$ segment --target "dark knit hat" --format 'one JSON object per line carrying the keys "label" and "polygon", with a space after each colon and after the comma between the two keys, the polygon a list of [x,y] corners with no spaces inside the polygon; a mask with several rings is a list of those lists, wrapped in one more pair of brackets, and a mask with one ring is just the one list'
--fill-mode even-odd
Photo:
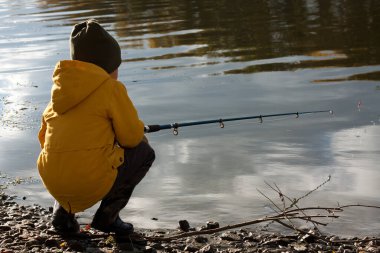
{"label": "dark knit hat", "polygon": [[71,34],[70,41],[70,50],[72,59],[92,63],[102,68],[109,73],[111,73],[119,67],[121,63],[121,52],[120,47],[116,40],[106,31],[101,26],[96,20],[91,19],[75,25]]}

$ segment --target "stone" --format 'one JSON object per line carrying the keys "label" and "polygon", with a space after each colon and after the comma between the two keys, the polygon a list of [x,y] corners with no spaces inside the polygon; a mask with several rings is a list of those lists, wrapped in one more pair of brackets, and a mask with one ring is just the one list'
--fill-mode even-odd
{"label": "stone", "polygon": [[25,246],[29,247],[27,248],[32,248],[36,246],[39,246],[40,245],[40,241],[39,241],[34,238],[29,239],[31,240],[26,241]]}
{"label": "stone", "polygon": [[307,250],[307,248],[305,244],[301,244],[295,243],[293,244],[292,245],[294,250],[298,252],[306,252]]}
{"label": "stone", "polygon": [[4,232],[9,231],[12,229],[10,226],[4,225],[0,225],[0,231]]}
{"label": "stone", "polygon": [[156,249],[150,246],[146,246],[143,252],[148,253],[155,253],[158,251]]}
{"label": "stone", "polygon": [[59,243],[56,239],[50,238],[51,239],[47,239],[44,244],[45,244],[46,247],[52,247],[50,248],[55,247],[59,247]]}
{"label": "stone", "polygon": [[160,250],[164,249],[164,247],[159,243],[154,243],[150,245],[149,246],[155,249]]}
{"label": "stone", "polygon": [[12,238],[8,238],[3,240],[0,242],[0,245],[5,245],[13,242],[15,240]]}
{"label": "stone", "polygon": [[337,236],[332,236],[330,239],[331,242],[336,242],[340,240],[341,239]]}
{"label": "stone", "polygon": [[229,250],[228,248],[228,253],[238,253],[242,252],[242,250],[238,248],[232,249],[234,248],[230,248]]}
{"label": "stone", "polygon": [[43,243],[47,242],[45,241],[48,240],[48,236],[45,234],[42,233],[38,235],[34,238],[37,240]]}
{"label": "stone", "polygon": [[376,247],[369,246],[365,247],[365,252],[372,253],[379,253],[380,251],[380,249],[377,247]]}
{"label": "stone", "polygon": [[188,232],[190,227],[189,222],[186,220],[180,220],[179,222],[179,226],[182,231]]}
{"label": "stone", "polygon": [[372,246],[370,247],[374,246],[372,247],[380,246],[380,240],[372,240],[366,245],[368,246]]}
{"label": "stone", "polygon": [[280,246],[278,245],[283,246],[288,246],[286,245],[290,244],[290,240],[286,238],[272,238],[274,239],[270,239],[262,244],[263,245],[269,245]]}
{"label": "stone", "polygon": [[199,226],[198,231],[202,231],[207,230],[207,226],[204,225],[200,227]]}
{"label": "stone", "polygon": [[31,250],[31,252],[41,252],[41,248],[39,247],[33,247]]}
{"label": "stone", "polygon": [[43,230],[49,228],[45,225],[47,224],[42,223],[40,224],[39,224],[35,227],[39,230]]}
{"label": "stone", "polygon": [[187,245],[184,249],[184,251],[193,252],[195,252],[199,250],[199,248],[193,245]]}
{"label": "stone", "polygon": [[209,240],[205,237],[203,236],[198,235],[200,236],[197,236],[193,239],[198,243],[205,243]]}
{"label": "stone", "polygon": [[31,219],[32,217],[33,216],[29,213],[25,213],[21,214],[21,217],[24,219]]}
{"label": "stone", "polygon": [[3,253],[14,253],[14,251],[10,249],[4,249],[0,248],[0,252]]}
{"label": "stone", "polygon": [[207,245],[203,247],[199,250],[199,253],[214,253],[215,251],[215,250],[212,245]]}
{"label": "stone", "polygon": [[28,220],[22,220],[22,222],[21,222],[24,227],[28,229],[29,228],[35,228],[35,224],[32,222]]}
{"label": "stone", "polygon": [[302,242],[311,243],[315,242],[317,238],[312,231],[314,230],[312,230],[307,233],[309,234],[305,234],[301,236],[300,241]]}
{"label": "stone", "polygon": [[226,232],[224,233],[219,237],[222,239],[228,241],[240,241],[241,239],[237,234],[230,232]]}
{"label": "stone", "polygon": [[206,224],[206,228],[209,229],[215,229],[220,227],[219,223],[214,221],[208,221]]}
{"label": "stone", "polygon": [[251,241],[249,242],[257,241],[255,237],[251,234],[252,235],[249,234],[245,236],[243,236],[242,240],[245,241]]}
{"label": "stone", "polygon": [[170,245],[174,248],[172,249],[176,249],[180,252],[183,252],[184,248],[185,250],[186,245],[181,243],[175,243],[174,245]]}

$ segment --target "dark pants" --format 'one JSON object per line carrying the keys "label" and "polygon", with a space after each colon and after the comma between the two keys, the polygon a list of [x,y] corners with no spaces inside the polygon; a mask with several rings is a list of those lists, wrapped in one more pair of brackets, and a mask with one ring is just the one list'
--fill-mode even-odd
{"label": "dark pants", "polygon": [[92,222],[102,226],[106,226],[112,224],[118,216],[120,211],[126,206],[136,186],[144,177],[148,171],[155,159],[155,153],[148,143],[142,141],[137,147],[129,149],[125,149],[124,159],[124,163],[118,167],[118,173],[115,181],[111,189],[101,202],[100,206],[96,212]]}
{"label": "dark pants", "polygon": [[[136,185],[141,181],[148,171],[152,164],[155,158],[155,153],[148,143],[142,141],[136,148],[125,149],[124,159],[124,163],[118,167],[118,173],[115,181],[109,193],[102,199],[101,204],[95,214],[92,224],[98,227],[106,227],[114,222],[117,218],[120,212],[127,204],[131,196]],[[54,206],[53,225],[59,229],[66,230],[70,229],[79,230],[79,226],[74,218],[74,214],[70,214],[61,207],[57,201]]]}

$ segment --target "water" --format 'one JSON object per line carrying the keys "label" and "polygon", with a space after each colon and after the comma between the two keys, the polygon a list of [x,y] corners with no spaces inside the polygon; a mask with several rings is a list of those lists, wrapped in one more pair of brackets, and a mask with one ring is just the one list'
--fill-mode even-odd
{"label": "water", "polygon": [[[145,124],[157,124],[228,117],[300,111],[334,109],[334,115],[320,114],[277,120],[230,122],[222,130],[216,125],[180,129],[179,137],[173,136],[170,131],[149,134],[149,139],[157,154],[157,160],[148,175],[138,187],[122,216],[140,227],[160,227],[175,228],[179,219],[187,219],[194,226],[212,219],[224,224],[242,222],[272,213],[269,203],[256,189],[277,200],[277,196],[264,182],[275,183],[290,197],[300,197],[316,187],[331,175],[332,180],[304,201],[304,205],[321,206],[358,203],[380,205],[380,174],[378,165],[380,161],[380,35],[380,3],[376,1],[245,1],[177,0],[123,1],[117,0],[104,2],[84,1],[4,1],[0,1],[0,173],[10,178],[33,179],[16,186],[8,186],[8,192],[27,197],[22,203],[40,203],[45,206],[51,205],[52,199],[45,191],[37,173],[35,161],[40,151],[37,136],[41,114],[49,99],[52,72],[57,61],[69,58],[68,39],[73,25],[88,18],[97,18],[118,40],[122,48],[123,63],[120,69],[120,80],[124,83]],[[374,209],[352,208],[346,211],[341,219],[328,226],[324,231],[346,235],[380,234],[380,212]],[[79,215],[83,223],[90,220],[95,207]]]}

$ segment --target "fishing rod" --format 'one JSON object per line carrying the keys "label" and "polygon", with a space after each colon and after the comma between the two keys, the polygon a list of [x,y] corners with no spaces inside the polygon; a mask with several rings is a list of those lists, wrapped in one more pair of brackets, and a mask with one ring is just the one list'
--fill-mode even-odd
{"label": "fishing rod", "polygon": [[224,122],[232,121],[236,121],[252,119],[259,119],[261,124],[263,122],[263,118],[277,117],[293,115],[296,115],[296,118],[299,118],[300,115],[310,114],[323,113],[327,113],[333,114],[333,110],[322,110],[318,111],[311,111],[297,112],[283,113],[275,114],[259,115],[240,117],[229,118],[221,119],[223,118],[217,119],[205,120],[179,123],[175,123],[159,125],[147,125],[143,128],[145,133],[157,132],[161,130],[169,129],[173,129],[173,134],[178,136],[178,128],[183,127],[201,125],[216,123],[219,123],[220,128],[224,128]]}

